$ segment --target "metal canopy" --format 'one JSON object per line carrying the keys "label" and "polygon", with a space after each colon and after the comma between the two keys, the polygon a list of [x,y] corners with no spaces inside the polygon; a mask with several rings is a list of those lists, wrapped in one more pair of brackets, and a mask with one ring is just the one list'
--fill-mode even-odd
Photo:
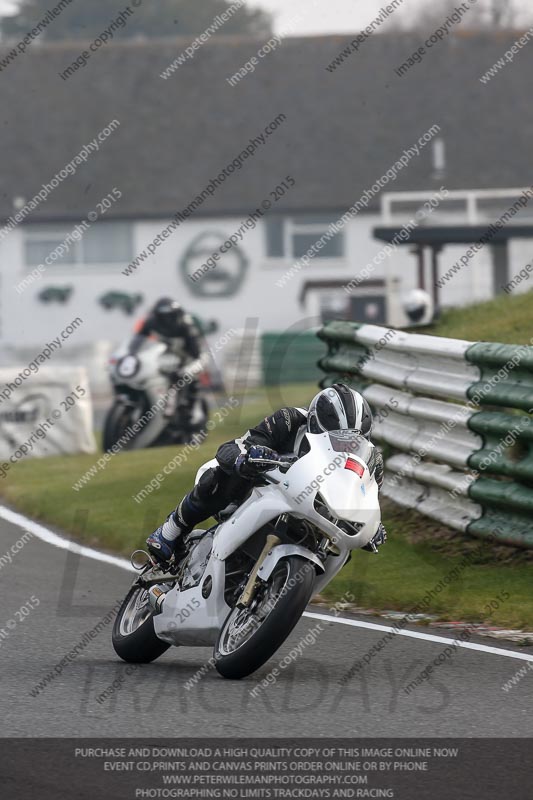
{"label": "metal canopy", "polygon": [[404,227],[375,227],[372,233],[376,239],[390,243],[396,238],[398,244],[411,245],[415,244],[431,246],[440,246],[458,244],[471,244],[477,242],[494,228],[491,238],[490,244],[504,243],[515,238],[533,238],[533,224],[531,225],[508,225],[498,229],[493,225],[441,226],[425,226],[416,228],[411,231],[407,239],[398,241],[398,237]]}

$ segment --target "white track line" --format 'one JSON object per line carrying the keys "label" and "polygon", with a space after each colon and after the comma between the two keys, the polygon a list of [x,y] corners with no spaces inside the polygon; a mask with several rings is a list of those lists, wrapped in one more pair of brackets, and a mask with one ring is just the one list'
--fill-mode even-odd
{"label": "white track line", "polygon": [[111,555],[73,542],[49,530],[41,524],[3,506],[0,506],[0,517],[11,523],[20,527],[29,532],[41,540],[54,546],[102,562],[110,564],[133,572],[133,568],[128,560]]}
{"label": "white track line", "polygon": [[[3,506],[0,506],[0,517],[10,523],[21,527],[43,541],[56,547],[102,562],[130,571],[134,570],[129,561],[73,542],[51,531],[41,524]],[[322,620],[339,624],[379,631],[384,634],[389,632],[401,636],[443,644],[453,643],[459,647],[525,661],[533,661],[533,655],[518,652],[474,643],[457,641],[453,639],[415,631],[405,630],[397,630],[392,627],[369,622],[349,619],[311,612],[304,612],[305,617]]]}
{"label": "white track line", "polygon": [[314,619],[321,619],[355,627],[360,627],[373,630],[378,630],[384,633],[392,633],[396,635],[405,636],[417,639],[421,639],[432,642],[448,644],[452,643],[458,647],[464,648],[527,661],[533,661],[533,655],[522,653],[475,643],[463,642],[444,637],[415,631],[403,630],[396,630],[395,628],[373,623],[319,614],[311,612],[305,612],[304,615]]}

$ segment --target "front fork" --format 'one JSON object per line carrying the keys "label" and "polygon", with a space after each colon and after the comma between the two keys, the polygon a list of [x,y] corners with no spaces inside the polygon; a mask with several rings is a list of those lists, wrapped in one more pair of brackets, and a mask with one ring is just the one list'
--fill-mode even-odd
{"label": "front fork", "polygon": [[[276,534],[269,534],[266,538],[265,544],[247,580],[246,584],[236,605],[241,608],[249,607],[259,587],[258,574],[265,560],[272,552],[273,548],[281,543],[281,539]],[[289,515],[285,513],[279,516],[274,527],[276,531],[282,532],[286,532],[288,525]]]}
{"label": "front fork", "polygon": [[249,607],[254,597],[258,587],[258,573],[267,556],[271,554],[273,548],[281,542],[278,536],[269,533],[266,539],[265,545],[251,572],[241,595],[238,600],[236,605],[240,608]]}

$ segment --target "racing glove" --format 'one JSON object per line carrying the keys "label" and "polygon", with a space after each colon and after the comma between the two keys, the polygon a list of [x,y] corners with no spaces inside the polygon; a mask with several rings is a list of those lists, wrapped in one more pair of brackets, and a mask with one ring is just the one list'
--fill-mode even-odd
{"label": "racing glove", "polygon": [[[266,471],[272,468],[272,461],[277,461],[281,458],[278,453],[270,448],[264,446],[252,445],[246,454],[242,454],[237,457],[234,467],[237,473],[241,476],[247,478],[253,478],[259,473]],[[249,459],[253,459],[252,463]]]}

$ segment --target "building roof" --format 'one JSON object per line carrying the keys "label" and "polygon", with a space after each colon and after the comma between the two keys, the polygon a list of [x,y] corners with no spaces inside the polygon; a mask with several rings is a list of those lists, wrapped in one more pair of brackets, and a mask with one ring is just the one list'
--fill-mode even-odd
{"label": "building roof", "polygon": [[345,211],[433,124],[440,125],[446,146],[448,168],[444,177],[434,177],[431,145],[388,188],[396,190],[438,189],[443,183],[450,189],[522,186],[530,162],[533,137],[533,106],[530,101],[533,49],[524,47],[514,61],[484,86],[479,79],[517,39],[516,33],[449,36],[401,78],[393,72],[421,45],[422,34],[375,34],[332,73],[325,69],[352,37],[338,36],[292,38],[259,62],[254,72],[232,87],[226,80],[257,52],[263,41],[238,38],[214,38],[165,81],[159,76],[190,42],[180,39],[118,42],[103,47],[66,81],[58,76],[79,56],[83,43],[33,44],[0,73],[0,218],[13,214],[13,197],[31,198],[112,120],[119,119],[120,127],[76,173],[63,181],[31,215],[31,221],[81,218],[116,186],[123,196],[104,217],[168,217],[187,206],[226,165],[279,114],[286,114],[286,121],[196,211],[195,215],[248,214],[289,174],[297,182],[272,209],[281,212]]}

